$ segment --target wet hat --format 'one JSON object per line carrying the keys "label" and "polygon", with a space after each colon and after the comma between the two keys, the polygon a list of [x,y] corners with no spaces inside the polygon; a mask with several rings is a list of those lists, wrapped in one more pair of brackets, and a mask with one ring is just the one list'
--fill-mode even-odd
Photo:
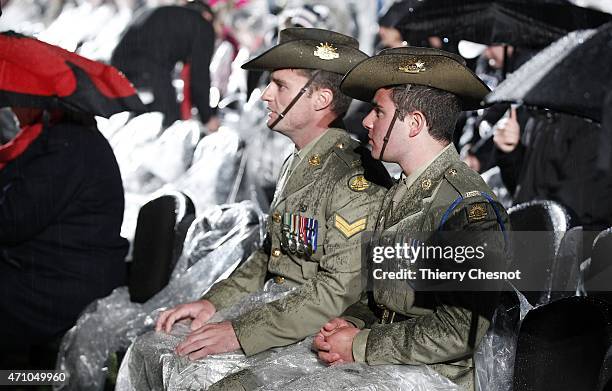
{"label": "wet hat", "polygon": [[366,59],[367,55],[359,50],[359,44],[357,40],[351,37],[332,31],[313,28],[288,28],[280,31],[278,44],[243,65],[243,69],[272,71],[285,68],[323,70],[343,75],[362,60]]}
{"label": "wet hat", "polygon": [[361,62],[348,72],[341,84],[341,90],[347,95],[362,101],[370,102],[379,88],[408,84],[429,86],[455,94],[460,101],[463,110],[474,110],[482,107],[481,103],[490,90],[465,64],[465,60],[457,55],[433,48],[409,47],[384,49],[380,53]]}

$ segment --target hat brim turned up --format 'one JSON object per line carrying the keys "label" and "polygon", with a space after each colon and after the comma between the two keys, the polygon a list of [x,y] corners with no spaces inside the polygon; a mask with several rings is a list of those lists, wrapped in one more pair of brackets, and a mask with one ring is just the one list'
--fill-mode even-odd
{"label": "hat brim turned up", "polygon": [[350,37],[332,31],[310,28],[289,28],[280,32],[279,44],[269,49],[260,55],[242,65],[242,69],[272,71],[280,69],[308,69],[323,70],[343,75],[360,62],[367,58],[367,55],[359,50],[357,41]]}
{"label": "hat brim turned up", "polygon": [[483,99],[491,90],[470,69],[465,66],[465,61],[460,57],[440,50],[428,48],[405,47],[382,50],[378,55],[369,58],[361,62],[348,72],[341,84],[341,90],[347,95],[362,101],[370,102],[379,88],[408,84],[428,86],[452,93],[458,97],[463,110],[475,110],[483,107]]}

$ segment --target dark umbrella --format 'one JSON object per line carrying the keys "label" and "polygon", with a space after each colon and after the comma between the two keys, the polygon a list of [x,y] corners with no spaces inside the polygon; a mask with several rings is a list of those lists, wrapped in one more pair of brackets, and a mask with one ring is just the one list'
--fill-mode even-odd
{"label": "dark umbrella", "polygon": [[125,111],[144,112],[146,109],[128,79],[115,68],[95,61],[89,60],[76,54],[33,38],[10,32],[0,33],[0,106],[60,108],[107,117],[115,113]]}
{"label": "dark umbrella", "polygon": [[588,30],[571,33],[552,44],[522,66],[485,98],[486,103],[514,102],[547,108],[592,119],[601,123],[603,105],[606,94],[612,87],[612,23],[608,23],[597,30]]}
{"label": "dark umbrella", "polygon": [[414,10],[414,7],[418,7],[422,2],[418,0],[401,0],[392,4],[384,13],[379,19],[378,22],[379,26],[391,27],[395,28],[401,21],[405,16]]}
{"label": "dark umbrella", "polygon": [[522,47],[543,47],[573,30],[597,27],[612,19],[612,15],[594,10],[576,6],[566,0],[423,0],[399,22],[397,27],[403,34],[423,37],[434,35],[456,39],[460,39],[487,44],[505,44]]}

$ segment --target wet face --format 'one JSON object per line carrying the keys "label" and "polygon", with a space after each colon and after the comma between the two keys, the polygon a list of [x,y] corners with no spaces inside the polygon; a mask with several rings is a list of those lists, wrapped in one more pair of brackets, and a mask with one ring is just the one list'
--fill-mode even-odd
{"label": "wet face", "polygon": [[[279,116],[286,108],[307,82],[308,78],[304,76],[292,69],[284,69],[272,72],[271,77],[271,81],[262,93],[261,99],[266,102],[269,112],[267,120],[267,124],[269,127],[277,120]],[[312,114],[314,110],[312,106],[312,99],[308,93],[304,93],[286,115],[276,125],[273,130],[288,135],[301,128],[312,119]]]}
{"label": "wet face", "polygon": [[[362,124],[368,131],[369,144],[372,146],[372,157],[380,160],[385,137],[394,116],[396,107],[392,99],[392,93],[390,89],[385,89],[381,88],[376,92],[373,102],[373,108],[364,119]],[[402,143],[406,141],[408,137],[403,137],[406,132],[405,126],[405,122],[409,115],[402,121],[397,117],[383,156],[385,162],[398,162],[402,152]]]}

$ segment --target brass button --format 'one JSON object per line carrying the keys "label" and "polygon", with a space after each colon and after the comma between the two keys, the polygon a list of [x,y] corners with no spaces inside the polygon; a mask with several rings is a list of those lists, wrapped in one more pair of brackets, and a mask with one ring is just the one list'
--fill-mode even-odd
{"label": "brass button", "polygon": [[272,250],[272,256],[274,257],[278,257],[282,254],[281,253],[280,249],[276,248]]}
{"label": "brass button", "polygon": [[449,175],[454,176],[457,174],[457,170],[453,168],[451,168],[448,172]]}
{"label": "brass button", "polygon": [[321,164],[321,160],[320,155],[316,154],[309,157],[308,162],[311,166],[318,166]]}
{"label": "brass button", "polygon": [[274,212],[272,218],[273,216],[273,221],[276,223],[280,223],[281,221],[281,214],[278,212]]}
{"label": "brass button", "polygon": [[424,179],[421,183],[422,189],[424,190],[428,190],[432,185],[432,181],[429,179]]}
{"label": "brass button", "polygon": [[275,276],[274,279],[275,283],[279,284],[283,284],[285,282],[285,278],[281,276]]}
{"label": "brass button", "polygon": [[336,147],[340,149],[344,149],[345,147],[344,143],[340,142],[341,143],[336,144]]}

